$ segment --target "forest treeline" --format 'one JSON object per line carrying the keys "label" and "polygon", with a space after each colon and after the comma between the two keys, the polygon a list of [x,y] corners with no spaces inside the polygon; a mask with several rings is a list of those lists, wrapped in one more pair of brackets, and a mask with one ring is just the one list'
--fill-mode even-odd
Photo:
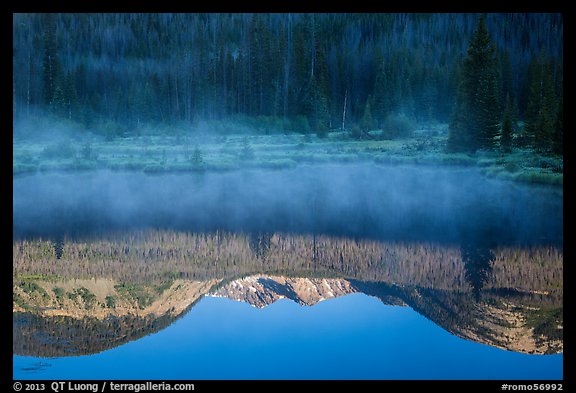
{"label": "forest treeline", "polygon": [[[482,16],[475,14],[115,14],[15,14],[13,18],[13,98],[15,119],[50,113],[80,128],[97,131],[111,137],[140,133],[145,125],[176,125],[182,129],[202,121],[214,120],[251,121],[266,130],[324,133],[331,129],[368,131],[407,120],[451,122],[451,129],[463,128],[459,122],[471,119],[468,112],[475,104],[465,99],[470,82],[470,73],[487,78],[480,85],[490,87],[491,102],[485,109],[495,133],[507,146],[510,132],[527,132],[516,141],[546,150],[561,151],[553,133],[562,126],[563,22],[561,14],[487,14],[484,21],[489,42],[473,42]],[[470,66],[470,47],[484,44],[492,49],[485,53],[490,59],[481,70]],[[456,151],[471,146],[457,139],[449,145]],[[491,146],[478,142],[471,149]]]}
{"label": "forest treeline", "polygon": [[550,246],[488,248],[480,244],[445,246],[432,243],[383,242],[315,235],[294,235],[278,233],[194,233],[159,230],[148,230],[123,233],[110,233],[94,239],[22,240],[13,242],[13,278],[33,276],[75,278],[103,277],[138,282],[162,281],[168,279],[189,279],[205,281],[211,279],[227,280],[258,273],[284,275],[298,277],[323,277],[344,278],[459,291],[491,289],[511,289],[529,293],[533,291],[562,294],[563,254],[561,248]]}

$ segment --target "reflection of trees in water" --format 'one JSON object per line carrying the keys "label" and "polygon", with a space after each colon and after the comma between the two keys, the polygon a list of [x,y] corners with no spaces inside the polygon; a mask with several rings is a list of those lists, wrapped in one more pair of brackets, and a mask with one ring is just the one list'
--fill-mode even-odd
{"label": "reflection of trees in water", "polygon": [[495,255],[490,247],[481,243],[465,242],[461,246],[461,255],[464,266],[465,272],[464,276],[472,288],[473,293],[476,299],[479,300],[482,289],[489,280],[492,269],[492,265],[495,260]]}
{"label": "reflection of trees in water", "polygon": [[194,303],[176,317],[168,313],[159,316],[149,315],[141,317],[133,315],[129,315],[117,317],[113,316],[103,320],[85,317],[81,319],[65,316],[42,316],[31,312],[13,313],[13,352],[18,355],[47,357],[72,356],[97,353],[157,332],[167,327],[193,307]]}
{"label": "reflection of trees in water", "polygon": [[[407,305],[439,326],[460,337],[510,350],[532,353],[557,353],[562,351],[562,297],[512,291],[486,291],[482,302],[472,302],[468,292],[397,285],[388,283],[348,279],[350,292],[358,292],[379,298],[385,304],[402,306]],[[177,316],[169,310],[166,314],[131,315],[115,316],[113,311],[104,320],[90,317],[51,316],[28,312],[13,313],[14,341],[13,346],[15,353],[36,356],[63,356],[95,353],[134,340],[168,326]],[[267,289],[292,300],[298,299],[304,291],[296,286],[281,284],[274,277],[268,278],[264,276],[258,279]],[[170,298],[188,298],[187,292],[179,292],[175,289]],[[237,300],[242,300],[242,293],[237,292],[228,296]],[[523,336],[511,334],[515,329],[523,329]],[[218,288],[225,287],[228,283],[219,283]],[[323,280],[316,280],[316,285],[322,285]],[[183,315],[192,305],[179,315]],[[68,283],[74,285],[75,279]],[[527,326],[522,325],[527,320]]]}
{"label": "reflection of trees in water", "polygon": [[43,275],[70,278],[106,277],[132,281],[145,281],[162,278],[185,278],[197,280],[214,279],[228,279],[256,272],[263,273],[274,272],[292,276],[349,277],[368,280],[418,284],[436,287],[460,287],[463,282],[463,270],[457,246],[445,247],[430,243],[383,242],[332,237],[321,235],[300,235],[261,233],[252,234],[224,233],[220,232],[200,234],[181,232],[151,230],[107,235],[94,239],[65,239],[61,260],[56,265],[52,242],[37,240],[14,241],[13,246],[13,275]]}
{"label": "reflection of trees in water", "polygon": [[271,240],[273,234],[268,232],[253,232],[248,235],[248,240],[250,248],[258,258],[265,259],[268,253],[270,248]]}
{"label": "reflection of trees in water", "polygon": [[[24,283],[14,292],[29,295],[26,299],[42,299],[42,288],[29,285],[30,277],[71,278],[109,277],[128,282],[146,282],[154,292],[167,280],[178,278],[201,280],[216,278],[224,283],[239,277],[256,273],[303,277],[328,277],[349,279],[358,291],[377,296],[389,304],[407,304],[449,331],[464,337],[490,337],[487,342],[503,346],[501,330],[508,322],[504,318],[512,310],[506,305],[521,306],[523,311],[532,310],[527,319],[536,334],[561,340],[562,310],[562,282],[563,256],[561,248],[549,246],[519,247],[492,247],[482,242],[468,242],[461,245],[442,245],[434,243],[388,242],[333,237],[315,234],[295,235],[276,233],[193,233],[152,230],[107,235],[91,239],[61,239],[58,252],[53,240],[25,240],[13,242],[13,271],[15,286]],[[131,320],[79,321],[57,317],[44,322],[27,315],[14,322],[14,329],[20,329],[19,321],[28,324],[17,341],[31,350],[59,356],[72,348],[90,353],[104,349],[111,342],[126,342],[170,323],[171,317],[165,315],[166,320]],[[47,341],[39,336],[26,336],[26,329],[32,332],[54,331],[55,335]],[[70,347],[56,338],[79,339]],[[487,314],[490,323],[479,323]],[[470,293],[475,295],[477,302],[471,301]],[[88,342],[92,333],[96,341]]]}
{"label": "reflection of trees in water", "polygon": [[54,250],[56,258],[57,259],[61,259],[63,253],[64,243],[64,235],[58,234],[53,241]]}
{"label": "reflection of trees in water", "polygon": [[470,287],[477,293],[483,290],[497,288],[513,288],[525,291],[535,290],[554,291],[562,290],[563,249],[554,246],[517,247],[490,247],[472,242],[460,246],[429,243],[379,241],[343,238],[315,234],[307,235],[295,235],[279,233],[254,233],[250,234],[219,232],[209,233],[195,233],[155,230],[118,233],[108,233],[97,238],[77,239],[66,238],[61,241],[62,249],[58,263],[54,263],[58,257],[53,242],[39,239],[13,241],[13,276],[40,275],[73,278],[105,277],[131,281],[145,281],[170,278],[185,278],[197,280],[216,279],[230,279],[252,273],[272,273],[304,277],[308,276],[346,278],[369,281],[392,282],[401,285],[415,285],[428,288],[468,291]]}

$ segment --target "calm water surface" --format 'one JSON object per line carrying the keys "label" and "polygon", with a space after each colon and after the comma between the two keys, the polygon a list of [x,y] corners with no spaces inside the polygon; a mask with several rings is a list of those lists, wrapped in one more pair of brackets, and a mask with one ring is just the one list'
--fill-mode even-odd
{"label": "calm water surface", "polygon": [[46,174],[14,179],[13,302],[14,379],[563,379],[563,310],[562,191],[527,187],[486,179],[473,170],[398,168],[368,166],[326,167],[279,171],[247,171],[240,173],[154,176],[122,173]]}
{"label": "calm water surface", "polygon": [[358,293],[323,302],[312,307],[304,307],[285,299],[263,309],[257,309],[246,304],[226,299],[205,297],[185,316],[163,331],[95,355],[43,359],[23,356],[14,356],[14,379],[292,379],[562,379],[562,355],[531,355],[516,353],[461,339],[445,331],[410,308],[384,305],[377,299]]}

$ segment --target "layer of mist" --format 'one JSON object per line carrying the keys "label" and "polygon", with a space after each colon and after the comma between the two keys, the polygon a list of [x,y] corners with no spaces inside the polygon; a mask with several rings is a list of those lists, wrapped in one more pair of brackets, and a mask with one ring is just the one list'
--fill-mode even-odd
{"label": "layer of mist", "polygon": [[302,166],[291,170],[246,170],[216,173],[176,174],[151,175],[131,172],[42,173],[13,179],[13,222],[14,238],[37,236],[47,237],[92,234],[113,230],[144,228],[161,228],[199,232],[217,230],[255,232],[313,233],[362,238],[456,242],[472,240],[498,244],[507,243],[561,243],[563,222],[562,193],[557,190],[523,186],[486,178],[473,169],[406,167],[367,165]]}

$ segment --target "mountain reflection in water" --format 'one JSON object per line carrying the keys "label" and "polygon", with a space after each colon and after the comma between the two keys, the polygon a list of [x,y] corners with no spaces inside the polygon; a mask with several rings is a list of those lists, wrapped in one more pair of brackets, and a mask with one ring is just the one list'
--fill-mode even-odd
{"label": "mountain reflection in water", "polygon": [[296,235],[284,233],[231,233],[227,232],[195,233],[164,230],[139,230],[89,237],[66,237],[55,239],[19,239],[13,241],[13,354],[40,357],[76,356],[101,352],[166,328],[186,313],[204,296],[219,296],[246,302],[256,307],[264,307],[284,297],[304,306],[312,306],[321,301],[353,293],[361,293],[378,298],[385,304],[410,307],[450,333],[465,339],[516,352],[535,354],[550,354],[563,352],[563,255],[561,247],[554,245],[516,246],[467,241],[457,244],[363,240],[323,235]]}

